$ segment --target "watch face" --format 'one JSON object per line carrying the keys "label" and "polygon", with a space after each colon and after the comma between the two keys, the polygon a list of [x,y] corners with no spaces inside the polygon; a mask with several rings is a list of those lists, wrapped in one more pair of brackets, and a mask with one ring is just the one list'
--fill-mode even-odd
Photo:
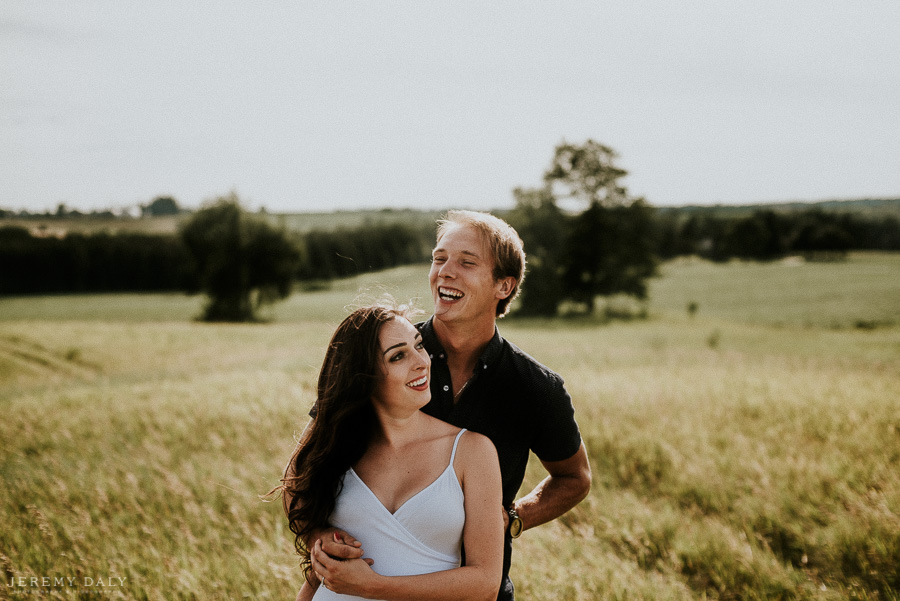
{"label": "watch face", "polygon": [[509,529],[510,534],[512,538],[516,538],[520,536],[522,532],[523,521],[517,517],[511,521]]}

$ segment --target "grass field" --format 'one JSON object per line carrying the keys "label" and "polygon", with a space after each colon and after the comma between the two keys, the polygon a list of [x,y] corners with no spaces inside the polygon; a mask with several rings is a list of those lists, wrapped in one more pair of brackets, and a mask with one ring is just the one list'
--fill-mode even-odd
{"label": "grass field", "polygon": [[[855,254],[846,264],[715,265],[693,262],[668,263],[651,286],[650,319],[623,322],[582,319],[502,321],[501,332],[564,376],[573,396],[595,475],[591,497],[559,521],[527,532],[516,544],[513,573],[520,599],[900,599],[900,256]],[[203,300],[175,295],[0,298],[0,564],[4,573],[0,598],[103,599],[290,599],[301,579],[280,505],[259,500],[277,481],[313,397],[314,378],[330,333],[360,290],[428,299],[422,265],[340,282],[328,290],[296,295],[271,310],[272,322],[255,326],[193,323]],[[539,465],[531,466],[526,487],[541,477]],[[690,301],[700,307],[692,318],[685,309]]]}

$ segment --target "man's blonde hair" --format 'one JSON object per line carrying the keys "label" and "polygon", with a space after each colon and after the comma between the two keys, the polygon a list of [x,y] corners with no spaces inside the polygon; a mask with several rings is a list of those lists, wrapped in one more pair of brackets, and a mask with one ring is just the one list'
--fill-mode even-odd
{"label": "man's blonde hair", "polygon": [[437,234],[438,243],[450,227],[457,225],[474,227],[488,244],[494,261],[493,276],[495,280],[510,277],[514,278],[515,284],[510,294],[498,302],[496,316],[501,317],[508,313],[510,304],[518,295],[525,273],[525,254],[522,241],[515,229],[502,219],[488,213],[465,210],[452,210],[447,213],[444,218],[438,221]]}

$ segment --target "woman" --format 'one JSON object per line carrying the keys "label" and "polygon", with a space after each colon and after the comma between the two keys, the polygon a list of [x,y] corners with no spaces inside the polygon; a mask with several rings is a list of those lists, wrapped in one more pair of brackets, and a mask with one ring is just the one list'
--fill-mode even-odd
{"label": "woman", "polygon": [[[299,598],[310,598],[316,585],[315,600],[362,598],[393,600],[496,599],[502,565],[503,526],[500,475],[496,451],[487,437],[452,426],[418,411],[430,400],[429,379],[430,359],[422,345],[421,336],[404,310],[377,305],[356,310],[339,325],[328,347],[318,381],[315,417],[310,421],[288,465],[283,486],[285,508],[307,579]],[[322,553],[316,554],[318,578],[312,573],[310,555],[320,547],[320,534],[333,526],[363,542],[365,559],[334,561]],[[467,565],[459,563],[464,544]]]}

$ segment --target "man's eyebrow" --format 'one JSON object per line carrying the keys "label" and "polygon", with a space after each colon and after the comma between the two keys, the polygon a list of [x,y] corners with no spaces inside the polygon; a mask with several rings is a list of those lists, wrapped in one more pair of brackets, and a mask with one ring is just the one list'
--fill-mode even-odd
{"label": "man's eyebrow", "polygon": [[[459,252],[461,254],[470,256],[474,258],[480,258],[479,254],[475,252],[467,250],[463,250]],[[432,251],[432,255],[440,253],[447,253],[446,249],[440,248],[436,248]]]}

